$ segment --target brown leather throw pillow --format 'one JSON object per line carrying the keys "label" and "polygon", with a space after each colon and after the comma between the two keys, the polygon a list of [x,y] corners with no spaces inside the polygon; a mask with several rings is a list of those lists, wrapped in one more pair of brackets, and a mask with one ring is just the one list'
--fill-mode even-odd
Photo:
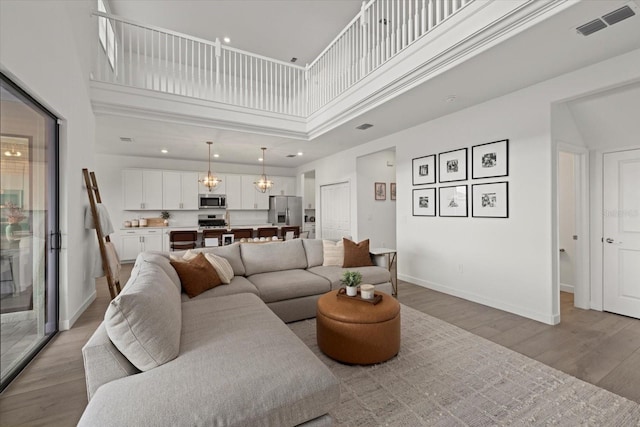
{"label": "brown leather throw pillow", "polygon": [[190,298],[194,297],[223,283],[222,282],[213,266],[209,262],[203,253],[200,253],[189,261],[170,261],[177,273],[180,279],[182,287]]}
{"label": "brown leather throw pillow", "polygon": [[370,257],[369,250],[369,239],[356,243],[343,237],[344,255],[343,267],[355,267],[372,266],[373,264]]}

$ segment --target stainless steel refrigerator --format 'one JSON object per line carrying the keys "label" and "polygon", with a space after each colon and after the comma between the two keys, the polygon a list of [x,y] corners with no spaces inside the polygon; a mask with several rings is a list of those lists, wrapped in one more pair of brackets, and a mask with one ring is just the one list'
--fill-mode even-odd
{"label": "stainless steel refrigerator", "polygon": [[292,196],[270,196],[269,201],[269,205],[268,222],[269,222],[275,225],[283,225],[298,226],[302,227],[302,197]]}

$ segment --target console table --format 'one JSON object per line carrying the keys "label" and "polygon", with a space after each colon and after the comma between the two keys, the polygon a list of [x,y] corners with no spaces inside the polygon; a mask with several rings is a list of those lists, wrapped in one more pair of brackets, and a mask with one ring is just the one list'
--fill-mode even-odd
{"label": "console table", "polygon": [[[398,290],[397,269],[397,252],[395,249],[385,248],[374,248],[369,250],[369,251],[376,259],[383,258],[386,265],[390,273],[392,272],[392,268],[395,262],[396,266],[394,273],[391,278],[392,289],[393,291],[393,296],[397,297]],[[379,262],[376,262],[377,265],[383,265]]]}

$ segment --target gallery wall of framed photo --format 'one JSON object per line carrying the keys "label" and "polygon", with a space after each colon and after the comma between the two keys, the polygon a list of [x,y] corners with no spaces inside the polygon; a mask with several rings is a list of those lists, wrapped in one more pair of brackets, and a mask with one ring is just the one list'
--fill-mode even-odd
{"label": "gallery wall of framed photo", "polygon": [[[470,150],[466,147],[454,150],[412,158],[413,216],[468,217],[470,205],[472,218],[509,218],[509,182],[502,177],[509,177],[509,139],[504,139],[492,142],[473,145]],[[468,173],[468,163],[471,164],[471,178]],[[462,183],[470,180],[471,184]],[[434,184],[437,187],[427,187]],[[474,180],[481,180],[475,184]]]}

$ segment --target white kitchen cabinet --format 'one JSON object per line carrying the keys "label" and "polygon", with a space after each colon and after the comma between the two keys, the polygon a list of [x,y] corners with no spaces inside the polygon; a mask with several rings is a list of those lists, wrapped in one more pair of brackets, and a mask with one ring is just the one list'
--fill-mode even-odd
{"label": "white kitchen cabinet", "polygon": [[271,178],[275,183],[270,191],[270,195],[277,195],[296,196],[296,187],[295,183],[296,179],[295,177],[276,176]]}
{"label": "white kitchen cabinet", "polygon": [[163,195],[163,209],[168,210],[194,210],[198,209],[198,172],[162,171]]}
{"label": "white kitchen cabinet", "polygon": [[125,230],[121,232],[120,257],[122,261],[131,261],[135,260],[140,252],[147,251],[163,251],[163,229],[143,229],[131,230]]}
{"label": "white kitchen cabinet", "polygon": [[226,197],[227,209],[232,210],[239,210],[243,209],[242,204],[242,184],[241,175],[226,175]]}
{"label": "white kitchen cabinet", "polygon": [[258,177],[250,175],[241,175],[241,186],[242,210],[269,210],[269,192],[263,193],[257,190],[256,189],[254,183]]}
{"label": "white kitchen cabinet", "polygon": [[[217,174],[213,173],[217,178],[221,180],[215,188],[210,192],[208,188],[203,183],[198,182],[198,193],[207,194],[212,194],[225,195],[227,191],[226,190],[226,186],[227,176]],[[207,173],[198,173],[198,181],[204,179],[207,175]]]}
{"label": "white kitchen cabinet", "polygon": [[163,182],[162,171],[156,170],[127,169],[123,171],[122,175],[123,179],[122,185],[123,191],[123,205],[125,210],[159,210],[163,208]]}

